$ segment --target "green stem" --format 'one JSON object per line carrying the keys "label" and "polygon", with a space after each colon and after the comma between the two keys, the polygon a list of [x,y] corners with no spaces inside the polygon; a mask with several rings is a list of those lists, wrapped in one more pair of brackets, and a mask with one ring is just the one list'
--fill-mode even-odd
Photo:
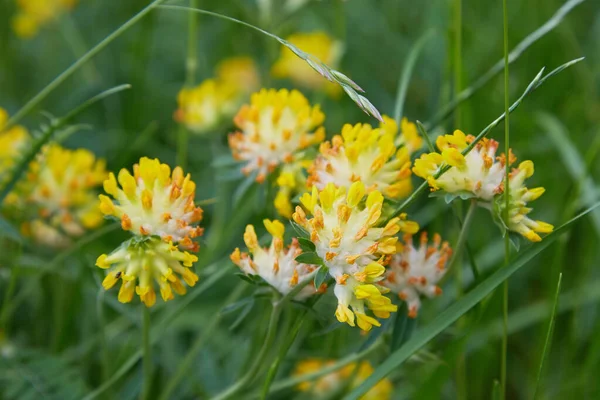
{"label": "green stem", "polygon": [[[508,111],[510,103],[509,100],[509,60],[508,37],[508,21],[507,0],[502,0],[503,4],[503,25],[504,47],[504,101],[506,118],[505,121],[505,173],[504,192],[505,202],[504,219],[506,226],[509,226],[510,188],[509,184],[510,162],[510,116]],[[507,370],[508,324],[508,279],[503,282],[503,297],[502,302],[503,324],[502,352],[501,357],[501,388],[502,398],[506,399],[506,387],[507,379],[506,374]],[[506,231],[504,236],[505,252],[505,266],[509,266],[510,256],[510,241],[508,233]]]}
{"label": "green stem", "polygon": [[[100,348],[102,355],[102,381],[105,382],[110,378],[111,364],[110,354],[106,332],[107,325],[104,310],[104,289],[100,287],[96,301],[96,308],[98,319],[98,327],[100,342]],[[109,388],[104,396],[107,400],[112,398],[112,394]]]}
{"label": "green stem", "polygon": [[[222,316],[222,312],[218,312],[215,316],[211,318],[211,322],[197,337],[191,348],[190,348],[182,361],[179,365],[174,375],[168,380],[168,384],[159,397],[162,400],[168,400],[181,381],[185,378],[188,371],[199,352],[205,344],[219,324]],[[242,283],[233,290],[224,303],[224,307],[236,301],[243,294],[246,285]]]}
{"label": "green stem", "polygon": [[227,389],[216,396],[212,400],[223,400],[231,398],[248,385],[256,375],[270,350],[277,333],[277,325],[282,309],[283,302],[280,301],[273,304],[273,306],[267,331],[264,343],[256,357],[254,362],[244,375],[240,379]]}
{"label": "green stem", "polygon": [[454,247],[454,251],[451,259],[448,265],[449,269],[453,268],[460,255],[461,251],[465,244],[467,236],[475,210],[477,206],[477,201],[474,199],[472,199],[466,215],[462,225],[456,245]]}
{"label": "green stem", "polygon": [[2,307],[0,314],[0,332],[8,333],[8,321],[10,313],[11,307],[9,307],[9,304],[16,288],[17,281],[19,270],[19,264],[16,262],[10,271],[10,280],[6,291],[4,297]]}
{"label": "green stem", "polygon": [[[86,54],[86,45],[80,30],[78,29],[69,13],[64,13],[56,25],[57,25],[63,37],[71,49],[75,57],[79,58]],[[96,83],[99,79],[99,74],[94,64],[91,62],[83,68],[83,72],[89,82]]]}
{"label": "green stem", "polygon": [[105,38],[81,57],[73,64],[59,75],[44,88],[11,117],[5,126],[5,130],[13,126],[36,107],[55,89],[74,73],[78,70],[92,58],[101,51],[109,44],[136,23],[154,8],[167,0],[155,0],[116,30]]}
{"label": "green stem", "polygon": [[150,313],[149,308],[142,304],[143,310],[142,339],[143,339],[143,389],[141,397],[141,400],[146,400],[150,398],[150,392],[152,384],[152,359],[150,337]]}

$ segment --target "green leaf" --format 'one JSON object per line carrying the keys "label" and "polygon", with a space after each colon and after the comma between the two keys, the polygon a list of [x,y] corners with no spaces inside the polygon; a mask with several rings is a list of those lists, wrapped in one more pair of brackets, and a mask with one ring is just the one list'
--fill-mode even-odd
{"label": "green leaf", "polygon": [[411,336],[414,329],[416,325],[416,320],[408,317],[408,311],[405,303],[403,302],[398,311],[395,318],[394,324],[394,328],[392,332],[392,338],[390,348],[391,351],[394,351],[400,347]]}
{"label": "green leaf", "polygon": [[316,248],[314,243],[308,239],[307,239],[303,237],[299,237],[298,240],[300,246],[304,252],[315,252]]}
{"label": "green leaf", "polygon": [[598,202],[594,207],[588,209],[563,225],[546,237],[539,243],[535,243],[520,253],[505,267],[500,269],[483,281],[475,288],[449,307],[430,323],[419,331],[399,349],[393,353],[362,383],[350,393],[347,399],[357,400],[378,382],[399,366],[411,356],[451,325],[467,312],[491,293],[514,273],[549,246],[576,221],[584,216],[600,205]]}
{"label": "green leaf", "polygon": [[314,287],[318,289],[327,280],[329,276],[329,271],[327,267],[323,266],[321,266],[317,272],[314,279]]}
{"label": "green leaf", "polygon": [[254,303],[255,299],[254,297],[247,297],[238,301],[228,305],[222,309],[220,313],[223,315],[224,314],[230,313],[234,311],[236,311],[250,303]]}
{"label": "green leaf", "polygon": [[323,265],[323,260],[314,252],[306,252],[299,255],[294,260],[300,263],[318,265]]}
{"label": "green leaf", "polygon": [[299,238],[303,238],[308,239],[310,236],[309,232],[307,231],[301,226],[294,221],[290,220],[290,223],[292,227],[296,233],[298,237]]}

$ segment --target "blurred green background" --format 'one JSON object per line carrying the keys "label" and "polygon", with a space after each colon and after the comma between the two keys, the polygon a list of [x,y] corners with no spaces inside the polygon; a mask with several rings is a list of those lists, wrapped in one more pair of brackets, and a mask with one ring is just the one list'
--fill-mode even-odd
{"label": "blurred green background", "polygon": [[[462,0],[462,22],[455,18],[457,1],[357,0],[309,1],[290,15],[282,15],[283,2],[272,1],[273,18],[265,21],[255,1],[200,1],[200,7],[247,21],[282,37],[297,32],[321,30],[344,42],[345,50],[339,69],[364,88],[369,99],[383,113],[392,114],[399,80],[412,47],[429,29],[434,32],[419,57],[409,85],[404,113],[409,119],[428,122],[458,91],[468,87],[503,57],[502,1]],[[558,226],[600,197],[600,161],[600,1],[587,0],[576,6],[557,27],[526,50],[510,67],[510,96],[514,102],[543,66],[549,71],[570,60],[584,56],[586,60],[548,80],[511,115],[511,146],[520,160],[531,159],[537,168],[529,186],[544,186],[547,193],[533,204],[535,217]],[[134,88],[104,100],[76,121],[88,126],[67,138],[66,147],[85,147],[107,160],[109,171],[129,167],[142,156],[156,157],[174,166],[178,125],[173,120],[177,93],[184,84],[188,14],[179,11],[156,10],[130,29],[50,95],[41,106],[21,122],[33,131],[44,121],[41,110],[60,115],[104,89],[127,82]],[[598,304],[600,297],[600,214],[587,217],[510,280],[510,324],[507,399],[531,399],[559,272],[563,272],[561,306],[542,386],[542,398],[560,399],[570,396],[585,399],[600,398],[600,322]],[[107,378],[98,372],[103,361],[96,333],[100,323],[97,307],[103,308],[105,324],[110,322],[108,349],[114,372],[139,348],[137,306],[119,304],[114,293],[97,294],[101,271],[94,267],[95,257],[119,244],[126,234],[109,234],[77,251],[60,256],[51,273],[36,281],[33,290],[15,312],[8,333],[24,357],[19,372],[4,370],[0,375],[0,397],[12,398],[8,389],[15,379],[63,380],[73,393],[89,393]],[[29,41],[16,37],[10,28],[17,2],[0,1],[0,105],[12,114],[82,54],[147,5],[149,1],[81,1],[73,11],[45,27]],[[499,379],[501,324],[500,295],[479,306],[391,375],[395,389],[393,399],[491,398],[494,379]],[[264,208],[265,188],[253,187],[241,193],[242,177],[229,166],[215,162],[228,156],[226,136],[234,127],[227,123],[209,137],[191,137],[188,168],[197,184],[197,200],[216,198],[218,203],[204,207],[206,232],[198,270],[233,269],[226,257],[235,246],[240,246],[244,226],[274,214],[271,207]],[[257,301],[242,321],[240,310],[226,315],[178,387],[175,398],[206,398],[228,385],[247,364],[246,352],[264,333],[266,302]],[[290,82],[271,79],[268,71],[280,52],[278,43],[244,26],[201,15],[198,30],[199,81],[212,76],[217,62],[234,55],[252,56],[260,68],[264,87],[292,87]],[[163,330],[155,350],[156,388],[164,387],[194,340],[239,281],[231,272],[200,294]],[[364,338],[346,326],[324,333],[332,322],[335,299],[325,297],[310,316],[279,374],[286,377],[296,361],[308,357],[340,358],[359,348]],[[476,135],[505,109],[502,73],[457,108],[432,134],[449,133],[458,128]],[[508,0],[510,49],[549,20],[565,2],[561,0]],[[502,237],[485,210],[479,210],[467,242],[484,277],[503,264]],[[409,212],[429,232],[437,231],[454,244],[460,228],[450,208],[442,200],[422,198]],[[328,136],[339,132],[343,123],[371,122],[345,95],[336,100],[303,90],[311,101],[322,103]],[[141,367],[130,368],[102,397],[119,399],[134,398],[140,385]],[[448,279],[443,297],[426,302],[416,324],[417,332],[457,297],[455,281]],[[33,280],[41,261],[49,262],[57,255],[37,248],[26,271]],[[464,291],[473,286],[473,278],[465,256],[463,267]],[[504,144],[502,124],[489,134]],[[370,356],[374,366],[387,355],[381,350]],[[276,392],[271,398],[289,398],[295,391]],[[168,311],[170,305],[156,307],[157,320]],[[457,55],[456,28],[461,26],[462,42]],[[0,276],[0,288],[6,288],[6,274]],[[60,377],[57,368],[68,372],[68,378]],[[64,311],[56,316],[54,304]],[[30,360],[46,361],[43,367]],[[49,370],[58,375],[48,379]]]}

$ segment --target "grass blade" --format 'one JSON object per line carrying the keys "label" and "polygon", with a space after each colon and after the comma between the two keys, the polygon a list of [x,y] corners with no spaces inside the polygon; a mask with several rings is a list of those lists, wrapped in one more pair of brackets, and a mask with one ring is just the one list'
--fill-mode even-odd
{"label": "grass blade", "polygon": [[[568,129],[557,118],[550,114],[546,113],[537,113],[536,120],[545,132],[555,146],[567,170],[575,182],[581,181],[579,188],[581,191],[581,197],[584,206],[590,207],[597,199],[596,191],[597,185],[588,173],[584,160],[570,139]],[[598,236],[600,237],[600,211],[597,210],[589,215]]]}
{"label": "grass blade", "polygon": [[555,323],[560,293],[561,284],[562,278],[562,272],[559,276],[554,301],[552,312],[550,318],[548,329],[542,355],[540,362],[536,383],[533,399],[535,400],[537,397],[539,387],[542,376],[545,359],[546,359],[550,349]]}
{"label": "grass blade", "polygon": [[389,357],[360,385],[351,392],[347,399],[357,400],[379,381],[385,377],[425,345],[486,297],[513,274],[550,245],[575,222],[600,205],[599,203],[583,212],[558,228],[541,242],[531,246],[517,255],[509,265],[500,269],[459,300],[449,307],[427,326],[419,331],[404,345]]}
{"label": "grass blade", "polygon": [[28,102],[8,120],[5,129],[12,127],[44,100],[49,94],[93,57],[100,52],[109,44],[136,23],[156,6],[166,0],[155,0],[143,9],[96,45],[52,81]]}
{"label": "grass blade", "polygon": [[[567,14],[577,6],[586,0],[569,0],[560,8],[556,12],[550,19],[520,42],[510,53],[508,57],[508,63],[511,64],[517,60],[524,52],[527,49],[537,41],[557,27]],[[492,79],[502,72],[504,68],[504,58],[497,62],[484,74],[469,87],[460,92],[457,97],[438,112],[432,118],[426,125],[429,128],[435,127],[452,113],[456,107],[473,96],[476,92],[488,83]]]}
{"label": "grass blade", "polygon": [[51,120],[50,124],[44,127],[39,138],[33,141],[30,147],[21,158],[10,175],[10,177],[4,185],[0,187],[0,205],[6,197],[14,187],[20,178],[27,170],[31,161],[33,160],[45,144],[49,142],[56,131],[63,127],[79,114],[97,102],[111,95],[132,87],[127,84],[123,84],[105,91],[89,99],[71,111],[64,117]]}
{"label": "grass blade", "polygon": [[395,106],[394,109],[394,118],[399,126],[403,115],[403,111],[406,98],[406,95],[413,71],[419,56],[424,46],[429,39],[433,37],[434,31],[432,30],[428,30],[421,36],[411,49],[405,62],[401,77],[399,81]]}
{"label": "grass blade", "polygon": [[331,82],[339,84],[349,97],[367,114],[383,122],[382,116],[375,106],[364,96],[359,93],[365,91],[348,77],[339,71],[333,69],[314,56],[303,51],[284,39],[249,23],[218,13],[191,7],[168,5],[161,5],[157,8],[200,13],[243,25],[270,37],[286,47],[296,55],[307,63],[312,69]]}

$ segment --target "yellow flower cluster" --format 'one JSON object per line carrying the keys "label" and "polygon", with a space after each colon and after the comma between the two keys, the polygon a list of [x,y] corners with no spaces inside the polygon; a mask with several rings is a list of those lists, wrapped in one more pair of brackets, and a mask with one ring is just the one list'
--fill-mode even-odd
{"label": "yellow flower cluster", "polygon": [[293,211],[292,198],[297,194],[305,191],[307,182],[307,179],[304,173],[311,164],[311,160],[304,160],[300,159],[291,163],[284,164],[275,182],[278,190],[274,200],[274,205],[277,211],[282,217],[291,218]]}
{"label": "yellow flower cluster", "polygon": [[370,330],[373,325],[380,326],[378,320],[366,314],[365,307],[371,310],[376,317],[387,318],[398,309],[385,295],[389,290],[378,283],[384,278],[386,258],[396,252],[397,232],[415,233],[418,229],[416,222],[406,221],[406,215],[392,219],[383,227],[377,227],[383,205],[383,195],[378,191],[372,191],[367,195],[365,185],[360,181],[352,184],[348,189],[329,184],[320,192],[314,186],[311,194],[305,193],[301,198],[301,203],[313,218],[308,218],[304,210],[298,205],[293,215],[293,220],[309,232],[311,241],[315,244],[317,255],[323,259],[330,275],[336,280],[334,292],[339,301],[335,316],[341,322],[345,322],[352,326],[356,323],[362,330]]}
{"label": "yellow flower cluster", "polygon": [[441,294],[442,290],[437,284],[446,272],[446,265],[451,255],[452,251],[447,242],[442,242],[439,234],[434,235],[432,244],[428,245],[427,232],[421,232],[418,248],[413,244],[412,235],[406,234],[403,239],[404,244],[398,243],[398,252],[391,257],[383,284],[397,294],[402,300],[407,302],[408,308],[408,316],[415,319],[421,306],[420,296],[433,297]]}
{"label": "yellow flower cluster", "polygon": [[324,115],[320,110],[319,106],[311,106],[306,98],[299,91],[282,89],[278,91],[262,89],[261,91],[252,95],[250,104],[243,105],[233,120],[240,130],[229,135],[229,142],[234,158],[246,162],[242,170],[246,174],[256,171],[256,181],[262,183],[268,174],[272,172],[282,163],[290,163],[295,160],[295,153],[313,144],[320,143],[324,138],[324,129],[320,126],[324,120]]}
{"label": "yellow flower cluster", "polygon": [[96,159],[92,152],[85,149],[69,150],[55,144],[47,146],[41,158],[31,163],[27,181],[17,192],[18,196],[24,198],[26,207],[33,206],[40,217],[34,220],[26,229],[37,241],[53,247],[64,247],[70,243],[70,238],[81,236],[86,230],[99,226],[102,222],[102,215],[95,205],[95,188],[100,186],[106,177],[105,161]]}
{"label": "yellow flower cluster", "polygon": [[37,34],[41,26],[50,22],[61,14],[69,11],[77,5],[78,0],[18,0],[17,3],[19,11],[13,18],[12,22],[13,30],[19,37],[26,38],[31,38]]}
{"label": "yellow flower cluster", "polygon": [[[497,213],[499,218],[503,216],[502,211],[505,207],[504,198],[504,176],[507,161],[511,166],[516,161],[516,157],[510,151],[508,159],[504,153],[497,157],[498,142],[494,140],[485,138],[478,142],[467,155],[461,154],[475,138],[458,130],[451,135],[446,135],[438,137],[436,144],[440,152],[434,152],[422,155],[414,164],[413,171],[416,175],[426,179],[433,192],[438,190],[451,194],[476,198],[481,205]],[[534,170],[532,161],[524,161],[515,169],[511,173],[509,179],[510,191],[510,205],[508,229],[522,235],[530,241],[540,241],[541,237],[536,233],[548,233],[553,230],[553,226],[544,222],[531,220],[527,216],[533,209],[526,207],[527,202],[535,200],[544,193],[544,188],[527,189],[524,185],[524,180],[532,175]],[[440,176],[436,177],[443,167],[450,168]]]}
{"label": "yellow flower cluster", "polygon": [[[272,68],[272,75],[278,78],[290,78],[295,85],[314,90],[323,90],[331,96],[338,96],[341,92],[341,86],[330,82],[310,67],[305,61],[301,59],[285,46],[282,45],[280,57],[275,63]],[[289,43],[303,51],[312,55],[332,68],[337,68],[341,59],[343,52],[343,47],[341,43],[336,41],[323,32],[314,32],[310,33],[297,33],[285,38]]]}
{"label": "yellow flower cluster", "polygon": [[133,240],[127,245],[119,248],[109,255],[103,254],[97,260],[96,265],[103,269],[110,269],[102,284],[105,290],[110,290],[120,278],[122,282],[117,299],[124,304],[131,301],[135,292],[147,307],[154,306],[156,299],[156,295],[153,285],[153,281],[157,282],[163,300],[168,301],[174,298],[173,291],[180,295],[186,294],[186,289],[181,280],[182,279],[190,286],[194,286],[199,277],[189,268],[199,259],[190,253],[181,251],[170,242],[165,242],[155,237],[149,237],[142,240]]}
{"label": "yellow flower cluster", "polygon": [[245,96],[258,87],[259,79],[256,67],[252,59],[245,57],[235,57],[223,61],[217,67],[217,77],[213,79],[207,79],[197,86],[192,88],[183,88],[177,96],[178,108],[174,114],[174,119],[178,122],[183,124],[191,131],[199,134],[206,133],[218,127],[219,123],[231,116],[243,100]]}
{"label": "yellow flower cluster", "polygon": [[[131,232],[135,237],[107,257],[105,253],[98,258],[97,265],[103,269],[115,265],[105,281],[105,288],[111,288],[119,277],[124,281],[119,296],[119,301],[126,302],[131,300],[134,288],[144,303],[149,307],[153,305],[156,297],[151,284],[153,277],[159,284],[162,296],[165,301],[173,298],[171,288],[180,294],[186,293],[175,273],[180,274],[189,286],[193,286],[198,279],[197,275],[189,269],[180,266],[191,267],[197,257],[181,251],[177,247],[197,252],[199,245],[193,239],[203,234],[203,228],[193,225],[202,220],[203,210],[195,206],[194,199],[196,187],[189,174],[185,175],[180,167],[173,169],[157,160],[144,157],[133,168],[133,176],[126,168],[120,171],[117,179],[112,172],[104,183],[104,190],[113,197],[115,201],[104,195],[100,195],[100,210],[106,215],[118,218],[123,229]],[[135,287],[136,278],[140,283]]]}
{"label": "yellow flower cluster", "polygon": [[[238,247],[231,255],[231,259],[246,275],[258,275],[280,293],[286,295],[296,286],[306,280],[311,278],[313,274],[319,267],[315,265],[300,263],[294,260],[302,251],[299,246],[298,240],[294,238],[289,246],[285,247],[283,237],[285,230],[284,226],[280,221],[264,219],[264,225],[273,238],[271,244],[268,248],[264,248],[259,245],[253,225],[247,225],[244,236],[244,240],[251,254],[240,252]],[[303,299],[317,292],[313,285],[308,284],[297,294],[296,299]],[[327,287],[323,287],[318,290],[323,291]]]}
{"label": "yellow flower cluster", "polygon": [[[301,382],[298,386],[298,390],[309,393],[320,398],[335,392],[348,384],[348,380],[352,379],[349,385],[350,389],[358,386],[372,374],[374,370],[370,363],[365,360],[359,363],[351,363],[340,369],[317,379],[318,380]],[[391,399],[393,388],[391,381],[386,378],[381,380],[366,393],[361,398],[361,400],[387,400]],[[299,376],[317,372],[334,364],[334,360],[324,360],[316,359],[307,359],[299,362],[294,369],[294,375]]]}
{"label": "yellow flower cluster", "polygon": [[[410,157],[413,147],[418,147],[420,138],[414,129],[415,136],[398,135],[398,127],[395,121],[384,115],[384,121],[379,128],[372,128],[370,124],[343,125],[341,135],[335,135],[332,140],[322,143],[320,147],[320,153],[309,170],[310,174],[308,182],[309,187],[313,185],[322,190],[329,182],[339,187],[343,186],[347,187],[357,181],[363,182],[368,192],[378,190],[389,198],[396,199],[407,195],[412,191],[410,163]],[[397,148],[394,143],[398,141],[403,144]],[[407,128],[409,135],[414,132]]]}
{"label": "yellow flower cluster", "polygon": [[[463,155],[462,151],[474,140],[473,136],[465,134],[457,129],[452,135],[439,136],[436,143],[440,153],[435,152],[424,154],[416,161],[413,170],[415,174],[427,180],[432,190],[441,190],[447,193],[457,194],[462,193],[468,193],[477,198],[488,202],[496,195],[502,191],[502,184],[505,168],[504,157],[496,157],[496,153],[499,143],[492,139],[481,139],[467,155]],[[451,168],[438,178],[433,177],[441,167],[447,165]]]}

